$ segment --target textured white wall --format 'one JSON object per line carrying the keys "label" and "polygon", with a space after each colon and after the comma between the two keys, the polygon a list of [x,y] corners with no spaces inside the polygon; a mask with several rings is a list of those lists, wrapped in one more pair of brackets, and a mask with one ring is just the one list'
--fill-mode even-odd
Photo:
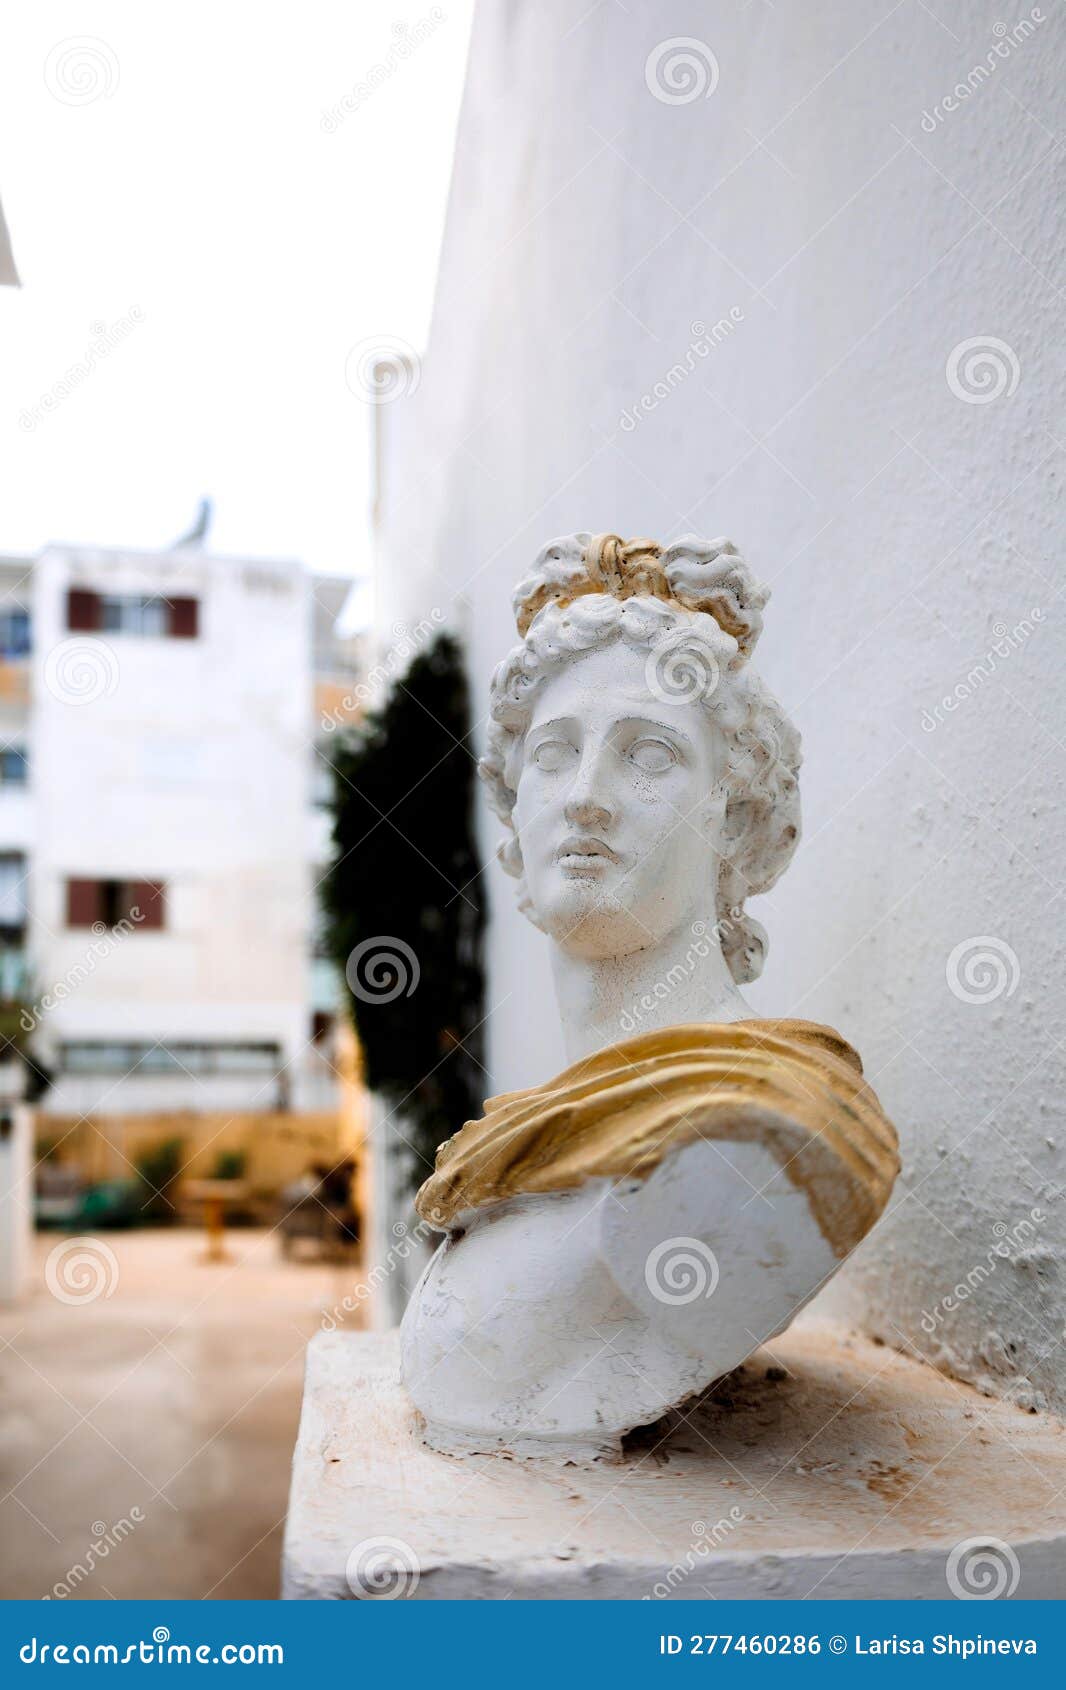
{"label": "textured white wall", "polygon": [[[1063,664],[1059,545],[1062,235],[1055,207],[1066,33],[1057,5],[1015,13],[972,1],[931,10],[913,0],[828,0],[803,8],[669,3],[581,6],[497,2],[479,9],[431,344],[418,391],[389,407],[382,626],[459,604],[479,706],[493,665],[510,643],[509,588],[544,539],[576,528],[658,536],[729,533],[774,590],[758,662],[804,732],[805,842],[783,883],[753,907],[770,931],[769,966],[752,996],[759,1011],[833,1022],[862,1050],[870,1077],[899,1124],[906,1164],[893,1209],[828,1296],[876,1333],[1023,1401],[1066,1398],[1058,1119],[1063,1077]],[[561,1059],[543,940],[514,913],[510,881],[491,863],[490,1052],[495,1086],[541,1080]],[[711,95],[671,105],[650,92],[645,67],[665,39],[699,38],[697,76],[719,74]],[[946,974],[955,947],[990,948],[995,968],[952,992]],[[961,342],[999,340],[975,403]],[[706,357],[689,348],[716,322],[726,323]],[[667,398],[641,406],[676,365]],[[497,831],[483,814],[486,854]]]}

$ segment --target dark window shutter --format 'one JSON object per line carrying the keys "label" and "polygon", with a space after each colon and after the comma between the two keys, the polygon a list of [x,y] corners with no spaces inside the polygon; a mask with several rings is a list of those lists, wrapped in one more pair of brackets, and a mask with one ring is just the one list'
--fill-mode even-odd
{"label": "dark window shutter", "polygon": [[[133,881],[128,884],[124,901],[126,915],[138,928],[146,930],[162,930],[165,925],[165,884],[146,881]],[[139,919],[134,919],[133,910],[139,910]]]}
{"label": "dark window shutter", "polygon": [[196,598],[180,597],[169,599],[169,633],[171,637],[194,638],[198,636],[199,628],[199,603]]}
{"label": "dark window shutter", "polygon": [[67,597],[67,626],[70,631],[98,631],[102,624],[102,609],[100,595],[90,590],[70,588]]}
{"label": "dark window shutter", "polygon": [[67,878],[67,927],[89,927],[101,918],[101,884],[98,880],[83,878]]}

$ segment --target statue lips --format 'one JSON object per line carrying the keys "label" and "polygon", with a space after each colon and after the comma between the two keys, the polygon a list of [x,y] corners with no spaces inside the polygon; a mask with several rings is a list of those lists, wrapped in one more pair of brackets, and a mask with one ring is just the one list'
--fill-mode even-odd
{"label": "statue lips", "polygon": [[609,864],[617,864],[620,858],[604,841],[594,836],[584,835],[572,835],[565,839],[556,852],[556,860],[565,873],[583,875],[602,870]]}

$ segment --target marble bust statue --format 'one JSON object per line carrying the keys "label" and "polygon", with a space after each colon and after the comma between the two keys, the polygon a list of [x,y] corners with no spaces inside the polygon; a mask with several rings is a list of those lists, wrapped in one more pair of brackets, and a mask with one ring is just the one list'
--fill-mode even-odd
{"label": "marble bust statue", "polygon": [[548,544],[514,594],[519,642],[493,676],[489,750],[480,767],[506,835],[500,862],[519,882],[520,908],[547,935],[570,1067],[541,1086],[494,1098],[442,1148],[416,1206],[444,1236],[409,1305],[401,1331],[403,1380],[434,1448],[591,1458],[620,1450],[623,1435],[700,1392],[787,1326],[879,1218],[898,1170],[896,1135],[866,1083],[858,1056],[833,1029],[805,1021],[756,1019],[739,989],[761,971],[767,935],[744,911],[747,897],[770,889],[788,864],[799,836],[799,737],[750,664],[768,595],[729,542],[687,538],[670,545],[579,533]]}

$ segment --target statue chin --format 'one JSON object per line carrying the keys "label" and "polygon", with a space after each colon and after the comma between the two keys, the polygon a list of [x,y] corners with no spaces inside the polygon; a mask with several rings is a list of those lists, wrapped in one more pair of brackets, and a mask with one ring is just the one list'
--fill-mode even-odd
{"label": "statue chin", "polygon": [[647,948],[658,936],[636,910],[598,892],[575,887],[553,901],[545,911],[534,911],[534,922],[565,955],[603,962],[624,958]]}

